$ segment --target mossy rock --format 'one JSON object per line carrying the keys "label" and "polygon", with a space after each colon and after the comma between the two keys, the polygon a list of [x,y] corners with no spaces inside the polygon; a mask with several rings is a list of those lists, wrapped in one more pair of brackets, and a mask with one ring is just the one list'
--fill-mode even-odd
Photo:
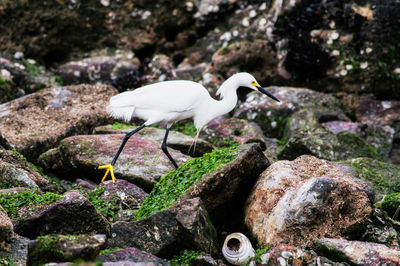
{"label": "mossy rock", "polygon": [[375,193],[375,200],[381,200],[384,195],[392,193],[400,192],[400,167],[396,165],[369,158],[356,158],[347,160],[343,163],[350,166],[356,170],[358,178],[359,178],[368,182],[371,184]]}
{"label": "mossy rock", "polygon": [[400,211],[400,192],[396,192],[398,193],[394,193],[386,195],[383,200],[380,208],[387,212],[390,216],[393,216],[396,212],[399,208]]}
{"label": "mossy rock", "polygon": [[343,160],[360,157],[367,157],[375,159],[382,159],[372,146],[367,143],[361,138],[350,132],[344,131],[337,134],[333,134],[324,128],[320,127],[312,130],[304,129],[298,130],[294,136],[290,138],[277,155],[277,158],[284,159],[293,160],[301,155],[312,155],[322,159],[333,161]]}

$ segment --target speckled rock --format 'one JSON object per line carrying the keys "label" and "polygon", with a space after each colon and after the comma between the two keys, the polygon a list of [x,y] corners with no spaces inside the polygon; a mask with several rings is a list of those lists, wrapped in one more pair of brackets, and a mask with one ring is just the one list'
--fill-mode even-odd
{"label": "speckled rock", "polygon": [[266,89],[279,99],[282,102],[277,102],[266,96],[258,92],[252,92],[248,94],[245,102],[239,105],[237,113],[235,112],[234,116],[256,122],[262,129],[264,133],[268,137],[276,137],[281,138],[283,134],[283,129],[287,118],[296,111],[304,107],[311,107],[321,106],[330,109],[337,110],[339,101],[331,95],[318,92],[303,88],[279,87],[267,87]]}
{"label": "speckled rock", "polygon": [[0,149],[0,183],[2,184],[2,188],[21,187],[25,187],[46,190],[53,190],[57,191],[57,188],[53,185],[51,185],[48,179],[44,177],[38,172],[30,166],[24,158],[19,154],[13,151]]}
{"label": "speckled rock", "polygon": [[282,265],[314,265],[337,266],[344,266],[347,264],[336,263],[324,257],[318,256],[314,251],[310,250],[305,250],[300,248],[285,244],[280,244],[271,249],[260,256],[260,262],[256,263],[253,259],[250,263],[250,265],[265,265],[269,266]]}
{"label": "speckled rock", "polygon": [[[132,52],[124,51],[117,51],[112,54],[96,55],[77,61],[71,61],[57,67],[54,71],[57,74],[61,76],[64,85],[88,83],[94,84],[97,83],[109,83],[133,72],[137,72],[137,77],[139,71],[140,63],[139,59],[136,58]],[[133,82],[131,85],[133,88],[141,84],[139,78],[137,83]]]}
{"label": "speckled rock", "polygon": [[20,216],[14,219],[13,218],[14,231],[20,235],[32,238],[39,236],[50,234],[75,234],[98,233],[109,233],[110,228],[106,219],[98,213],[93,204],[87,199],[77,192],[69,192],[55,202],[49,205],[41,204],[43,205],[32,207],[32,206],[19,210]]}
{"label": "speckled rock", "polygon": [[[41,165],[45,168],[69,178],[75,179],[79,177],[85,177],[91,180],[100,181],[105,172],[97,169],[99,165],[109,164],[112,160],[120,145],[125,135],[119,134],[113,134],[111,135],[82,135],[69,137],[61,141],[58,148],[50,150],[40,156],[39,160]],[[137,185],[148,192],[160,178],[175,168],[160,148],[160,143],[134,135],[130,138],[115,165],[114,170],[116,178],[123,179]],[[186,161],[189,157],[184,155],[177,151],[169,149],[171,155],[179,165]],[[157,167],[154,166],[156,162]]]}
{"label": "speckled rock", "polygon": [[108,180],[100,184],[100,187],[105,187],[104,193],[102,193],[101,198],[107,203],[114,206],[119,206],[121,210],[118,214],[117,220],[128,220],[135,219],[133,214],[133,210],[137,210],[148,195],[147,193],[137,186],[125,180],[121,179],[117,179],[115,183],[112,182],[112,180]]}
{"label": "speckled rock", "polygon": [[323,238],[317,241],[317,252],[333,260],[338,260],[349,263],[353,265],[395,265],[400,264],[400,249],[391,248],[381,244],[367,242],[355,241],[350,241],[343,239]]}
{"label": "speckled rock", "polygon": [[15,234],[11,241],[10,246],[11,246],[9,251],[4,251],[0,250],[0,254],[1,262],[7,265],[8,262],[11,266],[13,262],[17,265],[26,265],[27,263],[27,248],[29,244],[30,240],[27,238]]}
{"label": "speckled rock", "polygon": [[154,214],[141,220],[133,222],[117,222],[112,225],[111,232],[111,237],[109,240],[109,247],[135,247],[146,252],[159,256],[171,256],[177,253],[184,248],[204,251],[216,254],[218,245],[217,244],[216,232],[213,225],[210,221],[206,210],[201,202],[200,197],[187,200],[183,200],[166,210]]}
{"label": "speckled rock", "polygon": [[120,263],[124,262],[137,263],[146,263],[159,266],[166,265],[164,266],[169,265],[168,263],[161,259],[149,253],[141,251],[136,248],[132,247],[128,248],[114,251],[103,255],[100,255],[96,258],[104,263],[102,264],[105,265],[104,262],[113,262]]}
{"label": "speckled rock", "polygon": [[356,114],[361,122],[369,124],[373,122],[377,124],[384,125],[394,126],[395,122],[400,120],[400,101],[381,101],[377,100],[367,97],[362,97],[360,100],[359,107]]}
{"label": "speckled rock", "polygon": [[[196,144],[194,149],[194,144],[195,138],[188,136],[176,131],[172,130],[169,133],[167,141],[167,146],[173,149],[181,151],[182,153],[193,157],[197,157],[201,156],[205,153],[213,151],[213,145],[209,143],[201,138],[197,139]],[[153,140],[161,144],[164,138],[165,134],[165,129],[161,129],[149,127],[147,127],[134,134],[146,139]],[[107,125],[95,128],[93,132],[95,134],[125,134],[135,129],[138,126],[132,126],[124,125],[122,129],[117,126]]]}
{"label": "speckled rock", "polygon": [[209,122],[205,128],[200,133],[200,137],[208,141],[209,142],[214,143],[220,147],[229,146],[233,141],[241,145],[248,143],[254,143],[252,142],[260,143],[263,149],[267,148],[266,147],[266,142],[268,142],[261,129],[257,124],[241,119],[233,118],[226,118],[222,116]]}
{"label": "speckled rock", "polygon": [[74,86],[51,88],[45,89],[10,102],[0,105],[0,142],[4,147],[14,148],[25,156],[29,160],[35,162],[40,154],[53,147],[63,138],[70,135],[87,133],[91,132],[94,126],[111,120],[105,111],[109,98],[118,91],[110,86],[100,85],[80,85]]}
{"label": "speckled rock", "polygon": [[13,234],[13,225],[11,220],[7,215],[6,213],[2,211],[2,207],[0,207],[0,250],[10,251],[10,243],[12,239]]}
{"label": "speckled rock", "polygon": [[50,235],[48,236],[41,237],[30,242],[28,248],[28,258],[27,265],[37,265],[52,262],[75,261],[73,260],[80,259],[90,261],[94,260],[102,249],[106,247],[106,235],[75,235],[71,236],[59,235]]}
{"label": "speckled rock", "polygon": [[372,210],[372,190],[366,183],[356,179],[349,173],[349,169],[341,165],[318,159],[312,156],[302,156],[293,161],[279,161],[273,164],[263,172],[248,200],[245,217],[245,223],[262,246],[273,245],[283,242],[300,247],[310,246],[316,240],[325,236],[346,237],[365,224]]}

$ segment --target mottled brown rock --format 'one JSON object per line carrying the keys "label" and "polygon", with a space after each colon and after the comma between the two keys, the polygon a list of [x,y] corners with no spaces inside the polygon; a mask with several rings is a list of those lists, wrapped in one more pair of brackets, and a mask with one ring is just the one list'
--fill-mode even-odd
{"label": "mottled brown rock", "polygon": [[10,249],[10,244],[13,234],[13,225],[11,220],[4,211],[3,212],[1,205],[0,207],[0,250],[4,250],[9,251]]}
{"label": "mottled brown rock", "polygon": [[0,106],[0,137],[2,144],[14,148],[25,156],[31,161],[36,161],[38,156],[43,152],[54,146],[62,139],[70,135],[89,133],[98,124],[105,123],[110,120],[105,108],[110,97],[117,92],[113,87],[102,85],[79,85],[75,86],[48,88],[4,104]]}
{"label": "mottled brown rock", "polygon": [[261,245],[275,245],[283,242],[300,247],[304,247],[312,245],[314,241],[322,237],[348,237],[356,231],[361,229],[366,222],[372,210],[372,191],[368,184],[354,178],[346,167],[327,161],[318,159],[312,156],[302,156],[293,161],[279,161],[271,165],[261,176],[248,200],[245,222],[248,227]]}

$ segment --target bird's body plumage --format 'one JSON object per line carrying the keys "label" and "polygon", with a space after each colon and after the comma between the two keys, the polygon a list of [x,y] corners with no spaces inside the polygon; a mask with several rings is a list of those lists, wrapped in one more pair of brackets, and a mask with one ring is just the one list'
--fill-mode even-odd
{"label": "bird's body plumage", "polygon": [[216,93],[221,98],[218,101],[212,98],[205,87],[198,83],[191,81],[180,80],[166,81],[152,84],[141,87],[132,91],[127,91],[111,97],[107,110],[111,116],[129,122],[134,116],[145,120],[144,124],[132,131],[126,134],[111,164],[100,166],[101,169],[107,169],[103,181],[110,171],[113,181],[115,181],[113,167],[128,139],[137,132],[147,126],[158,123],[167,123],[167,129],[161,147],[174,166],[178,169],[178,166],[167,150],[166,141],[168,137],[168,133],[173,123],[185,119],[193,117],[195,125],[197,129],[197,136],[202,128],[210,121],[218,116],[223,115],[231,111],[235,106],[237,102],[237,88],[241,86],[248,87],[255,90],[258,90],[277,101],[280,101],[259,85],[251,74],[243,72],[232,76],[223,83]]}

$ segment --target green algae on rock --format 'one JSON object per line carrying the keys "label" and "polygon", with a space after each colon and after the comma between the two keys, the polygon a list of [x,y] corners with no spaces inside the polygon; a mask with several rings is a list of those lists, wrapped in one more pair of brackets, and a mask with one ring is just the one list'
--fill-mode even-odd
{"label": "green algae on rock", "polygon": [[394,218],[397,218],[398,220],[400,208],[400,192],[396,192],[398,193],[394,193],[386,195],[383,200],[381,206],[381,208],[387,212],[390,216],[398,216]]}
{"label": "green algae on rock", "polygon": [[172,205],[174,201],[180,197],[193,183],[204,175],[216,169],[223,164],[227,163],[236,158],[235,150],[237,152],[237,146],[233,146],[228,148],[217,150],[206,154],[202,157],[193,159],[185,163],[176,170],[169,173],[165,176],[161,178],[144,202],[139,210],[135,214],[136,218],[141,219],[146,217],[158,211],[163,210]]}
{"label": "green algae on rock", "polygon": [[345,164],[350,166],[356,170],[358,178],[369,182],[372,186],[375,193],[375,200],[381,200],[385,194],[400,192],[400,181],[398,177],[400,176],[400,167],[396,165],[369,158],[356,158],[354,159],[350,159],[344,162]]}

